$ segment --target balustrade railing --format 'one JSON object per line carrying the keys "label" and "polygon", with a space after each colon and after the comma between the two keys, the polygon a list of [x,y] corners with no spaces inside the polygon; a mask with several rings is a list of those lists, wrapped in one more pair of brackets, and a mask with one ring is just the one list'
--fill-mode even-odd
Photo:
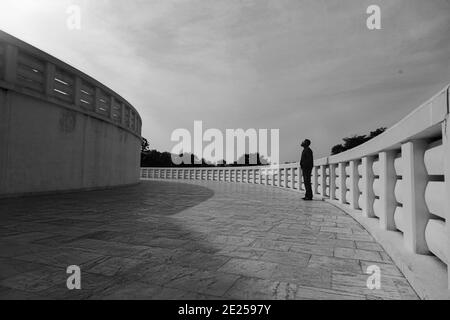
{"label": "balustrade railing", "polygon": [[[448,115],[449,89],[448,87],[431,99],[383,134],[362,145],[344,153],[318,160],[315,169],[320,181],[316,183],[320,188],[318,194],[347,206],[352,209],[361,211],[362,215],[368,218],[378,218],[380,229],[400,232],[403,236],[405,249],[418,254],[434,254],[447,265],[449,258],[449,234],[446,223],[450,208],[448,202],[450,191],[448,130]],[[321,187],[323,182],[325,187]]]}
{"label": "balustrade railing", "polygon": [[[362,145],[337,155],[315,160],[312,176],[312,186],[314,195],[336,204],[366,219],[377,219],[381,230],[396,232],[402,236],[403,244],[400,250],[420,255],[433,255],[447,266],[450,260],[450,227],[447,221],[450,210],[450,129],[448,123],[450,91],[447,87],[385,132]],[[195,167],[155,168],[141,168],[141,179],[203,180],[208,181],[237,182],[259,184],[299,191],[304,191],[301,171],[298,162],[276,166],[199,168]]]}
{"label": "balustrade railing", "polygon": [[141,179],[161,179],[184,180],[182,179],[195,180],[217,181],[226,182],[237,182],[259,184],[283,188],[300,191],[304,191],[301,174],[301,170],[298,163],[291,163],[274,166],[259,166],[237,167],[193,167],[141,168]]}

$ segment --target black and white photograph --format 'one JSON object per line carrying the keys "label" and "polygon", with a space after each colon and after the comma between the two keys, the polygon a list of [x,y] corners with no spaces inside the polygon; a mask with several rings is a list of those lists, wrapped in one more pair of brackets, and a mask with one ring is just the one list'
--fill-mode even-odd
{"label": "black and white photograph", "polygon": [[450,300],[450,122],[450,0],[0,0],[0,300],[140,300],[155,306],[164,305],[164,318],[195,319],[289,319],[278,312],[311,300],[325,305],[330,300],[402,300]]}

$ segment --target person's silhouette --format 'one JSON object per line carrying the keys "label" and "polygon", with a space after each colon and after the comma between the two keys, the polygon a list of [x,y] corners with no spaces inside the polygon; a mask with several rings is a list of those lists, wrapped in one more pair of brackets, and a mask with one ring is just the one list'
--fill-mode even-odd
{"label": "person's silhouette", "polygon": [[310,139],[305,139],[300,145],[304,148],[301,155],[300,166],[302,170],[303,175],[303,179],[306,192],[303,200],[312,200],[313,197],[311,185],[311,174],[313,166],[313,153],[310,147],[311,143]]}

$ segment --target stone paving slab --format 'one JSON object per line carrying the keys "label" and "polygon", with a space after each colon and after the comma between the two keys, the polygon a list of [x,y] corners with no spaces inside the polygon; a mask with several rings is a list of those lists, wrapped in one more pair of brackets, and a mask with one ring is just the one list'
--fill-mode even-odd
{"label": "stone paving slab", "polygon": [[[138,185],[107,190],[25,198],[0,200],[0,299],[357,299],[417,299],[416,294],[386,253],[358,223],[343,212],[323,201],[303,202],[299,193],[259,185],[193,181],[182,183],[159,181],[145,181]],[[378,265],[382,271],[381,288],[377,290],[368,290],[366,283],[368,276],[365,272],[370,265]],[[66,268],[74,264],[81,267],[81,290],[68,290]]]}

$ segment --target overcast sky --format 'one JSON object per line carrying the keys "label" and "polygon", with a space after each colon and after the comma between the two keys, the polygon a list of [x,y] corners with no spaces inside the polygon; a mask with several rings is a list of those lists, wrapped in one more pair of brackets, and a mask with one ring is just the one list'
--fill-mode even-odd
{"label": "overcast sky", "polygon": [[[307,137],[312,140],[316,157],[327,155],[332,146],[348,135],[364,133],[382,126],[391,126],[450,82],[450,2],[446,0],[231,0],[128,0],[124,1],[110,0],[69,1],[63,0],[0,0],[0,28],[80,69],[115,90],[134,105],[143,118],[143,136],[149,139],[152,148],[170,151],[175,144],[169,140],[172,131],[177,128],[193,129],[193,120],[203,120],[205,128],[280,128],[281,161],[298,161],[299,141]],[[369,31],[366,26],[366,8],[374,3],[381,7],[382,30]],[[82,10],[81,30],[69,30],[66,26],[66,10],[69,4],[78,4]]]}

